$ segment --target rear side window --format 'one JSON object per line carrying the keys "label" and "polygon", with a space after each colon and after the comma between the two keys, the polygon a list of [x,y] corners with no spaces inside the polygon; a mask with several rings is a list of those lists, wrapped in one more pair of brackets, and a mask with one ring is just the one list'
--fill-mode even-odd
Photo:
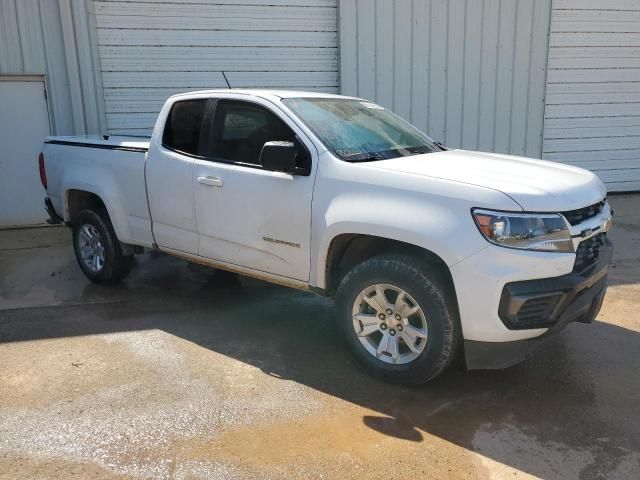
{"label": "rear side window", "polygon": [[167,119],[163,135],[163,145],[168,148],[189,154],[198,155],[203,120],[207,103],[207,99],[197,99],[176,102],[172,107]]}

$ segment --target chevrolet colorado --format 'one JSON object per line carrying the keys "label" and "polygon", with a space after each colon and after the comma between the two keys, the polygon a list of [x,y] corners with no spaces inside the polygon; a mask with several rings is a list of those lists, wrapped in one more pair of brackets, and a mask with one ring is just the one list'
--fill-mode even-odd
{"label": "chevrolet colorado", "polygon": [[193,261],[336,298],[338,325],[355,355],[372,372],[388,380],[405,383],[424,383],[441,373],[458,353],[464,355],[468,368],[504,368],[526,357],[542,340],[573,321],[590,322],[598,313],[605,293],[607,271],[612,249],[607,236],[612,214],[603,184],[590,172],[562,164],[506,155],[447,149],[384,108],[361,98],[293,91],[257,90],[212,90],[172,96],[164,103],[149,141],[133,137],[47,137],[39,160],[40,176],[46,191],[45,205],[53,222],[63,222],[73,229],[73,244],[79,267],[93,283],[112,283],[123,279],[132,267],[133,254],[152,248]]}

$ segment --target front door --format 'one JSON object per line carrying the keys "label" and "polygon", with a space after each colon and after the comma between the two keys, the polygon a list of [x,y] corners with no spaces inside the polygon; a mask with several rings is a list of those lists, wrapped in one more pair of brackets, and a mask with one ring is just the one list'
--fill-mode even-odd
{"label": "front door", "polygon": [[[194,192],[200,256],[240,266],[304,281],[309,280],[310,252],[311,207],[313,188],[312,159],[313,145],[307,140],[302,141],[303,133],[289,120],[278,115],[267,106],[243,100],[218,100],[204,153],[205,159],[196,159],[194,163]],[[299,149],[301,175],[263,170],[259,162],[260,152],[265,142],[275,140],[294,141]]]}

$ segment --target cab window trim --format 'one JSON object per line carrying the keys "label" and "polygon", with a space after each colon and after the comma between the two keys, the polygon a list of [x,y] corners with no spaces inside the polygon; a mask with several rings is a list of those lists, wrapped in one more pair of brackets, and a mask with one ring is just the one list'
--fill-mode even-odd
{"label": "cab window trim", "polygon": [[309,163],[306,168],[298,167],[290,175],[299,176],[311,176],[313,158],[309,149],[292,127],[279,115],[274,110],[263,105],[249,100],[243,99],[212,97],[210,98],[198,98],[181,100],[174,102],[169,112],[169,116],[175,105],[180,103],[197,100],[202,100],[206,102],[203,118],[201,123],[200,136],[197,154],[186,152],[166,144],[165,141],[165,132],[167,127],[166,120],[163,132],[161,146],[167,150],[198,160],[229,165],[233,165],[270,172],[261,165],[247,162],[237,161],[226,159],[221,157],[202,155],[202,141],[203,135],[209,134],[214,129],[218,104],[225,101],[243,103],[266,110],[280,120],[294,133],[294,137],[298,145],[303,148]]}

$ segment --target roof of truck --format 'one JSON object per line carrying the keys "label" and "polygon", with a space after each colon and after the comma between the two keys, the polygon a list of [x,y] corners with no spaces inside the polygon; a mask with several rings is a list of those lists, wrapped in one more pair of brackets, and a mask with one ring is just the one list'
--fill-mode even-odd
{"label": "roof of truck", "polygon": [[[86,135],[82,136],[50,136],[46,138],[45,142],[50,143],[81,146],[87,146],[143,152],[147,150],[149,146],[149,136],[140,136],[142,137],[111,135],[106,136],[96,135]],[[233,93],[258,97],[272,100],[278,100],[284,98],[345,98],[363,100],[359,98],[313,91],[284,90],[276,89],[246,89],[212,89],[186,92],[173,95],[168,98],[175,98],[206,95],[212,95]]]}
{"label": "roof of truck", "polygon": [[313,91],[309,91],[270,89],[253,89],[236,88],[232,89],[212,89],[196,91],[186,92],[174,95],[169,98],[193,95],[212,94],[229,93],[249,95],[265,98],[305,98],[356,98],[340,95]]}

